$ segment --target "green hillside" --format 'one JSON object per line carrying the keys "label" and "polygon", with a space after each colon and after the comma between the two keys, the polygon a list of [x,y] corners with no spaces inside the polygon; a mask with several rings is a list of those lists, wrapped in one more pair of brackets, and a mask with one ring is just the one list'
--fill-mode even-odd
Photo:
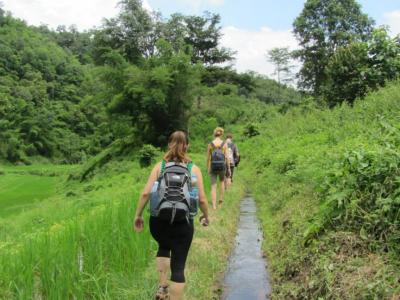
{"label": "green hillside", "polygon": [[371,94],[364,101],[358,101],[353,107],[343,105],[332,110],[322,110],[305,104],[283,115],[278,114],[274,109],[266,110],[262,119],[254,124],[260,134],[252,138],[243,140],[241,148],[243,159],[242,172],[259,205],[259,216],[262,221],[265,237],[265,250],[273,279],[274,294],[276,298],[339,299],[392,299],[399,295],[400,262],[400,181],[400,117],[400,82],[394,82],[386,88]]}

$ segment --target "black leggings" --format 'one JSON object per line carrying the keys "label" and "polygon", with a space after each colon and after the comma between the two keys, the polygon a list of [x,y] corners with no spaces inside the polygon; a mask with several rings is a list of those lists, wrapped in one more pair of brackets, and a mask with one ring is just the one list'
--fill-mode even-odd
{"label": "black leggings", "polygon": [[158,242],[159,248],[157,253],[157,257],[170,257],[171,261],[170,265],[171,269],[171,281],[179,283],[185,283],[184,269],[188,253],[192,240],[194,231],[193,220],[191,220],[189,225],[186,220],[182,222],[175,222],[171,224],[167,221],[161,220],[155,217],[150,217],[150,231],[154,239]]}

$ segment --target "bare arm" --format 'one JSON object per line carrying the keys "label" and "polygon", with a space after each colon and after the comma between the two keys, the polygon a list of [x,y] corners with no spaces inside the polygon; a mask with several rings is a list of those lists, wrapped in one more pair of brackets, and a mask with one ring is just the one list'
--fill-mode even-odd
{"label": "bare arm", "polygon": [[145,206],[146,205],[150,195],[151,191],[153,185],[157,179],[160,172],[160,167],[161,163],[157,163],[154,167],[152,171],[149,176],[148,180],[139,198],[136,210],[135,217],[141,217]]}
{"label": "bare arm", "polygon": [[199,193],[199,205],[204,217],[207,221],[207,223],[209,222],[208,213],[208,202],[204,189],[203,179],[201,171],[197,166],[194,166],[193,169],[194,174],[197,176],[197,185]]}
{"label": "bare arm", "polygon": [[210,167],[211,153],[211,148],[210,143],[207,148],[207,160],[206,162],[207,170],[210,171]]}

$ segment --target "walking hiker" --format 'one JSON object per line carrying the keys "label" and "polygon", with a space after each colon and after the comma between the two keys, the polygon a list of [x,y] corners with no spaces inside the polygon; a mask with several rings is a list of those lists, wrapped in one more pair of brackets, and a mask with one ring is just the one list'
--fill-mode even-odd
{"label": "walking hiker", "polygon": [[207,154],[207,162],[208,170],[211,180],[211,193],[213,209],[217,209],[217,180],[220,184],[219,204],[222,204],[224,199],[225,183],[225,176],[226,172],[230,177],[230,167],[227,158],[227,145],[222,139],[224,132],[223,128],[217,127],[214,131],[214,140],[208,145]]}
{"label": "walking hiker", "polygon": [[227,143],[227,153],[228,161],[230,168],[230,176],[227,172],[226,177],[226,187],[229,187],[233,182],[233,176],[235,167],[239,164],[240,160],[240,156],[239,151],[237,146],[233,141],[233,135],[231,134],[227,134],[226,145]]}
{"label": "walking hiker", "polygon": [[[144,208],[150,197],[150,232],[158,244],[158,249],[156,261],[159,274],[159,286],[154,299],[163,299],[178,300],[182,299],[185,283],[184,269],[189,249],[192,241],[194,230],[193,219],[197,212],[198,204],[203,214],[200,219],[203,226],[209,225],[208,212],[208,204],[204,190],[201,170],[191,162],[187,155],[188,141],[186,134],[181,131],[176,131],[169,137],[168,149],[162,162],[157,163],[152,170],[145,187],[138,201],[134,222],[134,230],[138,232],[142,231],[144,226],[142,215]],[[168,288],[167,277],[170,269],[171,273],[171,284]]]}

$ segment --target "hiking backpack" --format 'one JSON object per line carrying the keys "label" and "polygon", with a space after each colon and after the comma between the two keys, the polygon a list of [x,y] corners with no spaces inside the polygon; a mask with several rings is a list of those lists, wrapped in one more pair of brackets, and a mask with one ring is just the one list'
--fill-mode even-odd
{"label": "hiking backpack", "polygon": [[221,145],[218,147],[215,146],[213,142],[211,142],[212,151],[211,156],[211,171],[216,172],[224,171],[225,169],[225,156],[223,150],[223,146],[224,148],[225,141],[223,141]]}
{"label": "hiking backpack", "polygon": [[227,144],[228,148],[227,147],[228,156],[228,160],[230,164],[231,167],[234,167],[236,165],[235,152],[235,146],[232,142]]}
{"label": "hiking backpack", "polygon": [[171,224],[175,221],[187,220],[189,222],[192,210],[193,210],[190,195],[192,189],[191,182],[191,169],[193,165],[191,162],[187,164],[182,163],[162,161],[161,169],[159,178],[155,183],[152,190],[150,204],[150,212],[151,216],[157,217],[163,220],[169,221]]}
{"label": "hiking backpack", "polygon": [[228,150],[229,148],[232,154],[232,157],[231,166],[233,166],[237,167],[240,161],[240,156],[238,156],[238,152],[236,144],[234,144],[233,142],[228,144]]}

